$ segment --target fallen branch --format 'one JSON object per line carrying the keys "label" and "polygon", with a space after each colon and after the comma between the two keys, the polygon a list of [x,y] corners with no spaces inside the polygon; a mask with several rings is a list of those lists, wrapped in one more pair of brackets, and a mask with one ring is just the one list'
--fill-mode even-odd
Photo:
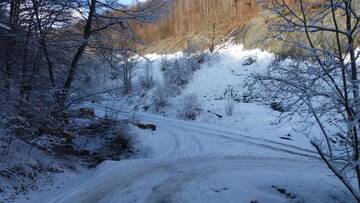
{"label": "fallen branch", "polygon": [[131,123],[141,129],[149,129],[153,131],[157,130],[156,129],[156,125],[154,124],[145,124],[137,122],[133,122]]}
{"label": "fallen branch", "polygon": [[223,116],[214,112],[210,110],[207,110],[207,112],[213,114],[219,118],[223,118]]}

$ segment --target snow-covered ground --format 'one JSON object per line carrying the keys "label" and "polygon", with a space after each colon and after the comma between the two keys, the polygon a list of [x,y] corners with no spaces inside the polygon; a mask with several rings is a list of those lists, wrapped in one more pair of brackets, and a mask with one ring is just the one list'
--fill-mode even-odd
{"label": "snow-covered ground", "polygon": [[[297,125],[296,119],[291,123],[276,124],[278,112],[273,111],[266,104],[235,102],[233,115],[226,115],[224,108],[227,101],[224,96],[225,91],[231,89],[241,97],[245,91],[244,85],[248,74],[265,70],[275,57],[270,53],[259,50],[245,51],[241,45],[226,44],[220,47],[193,75],[190,81],[179,95],[171,99],[172,103],[166,110],[166,116],[140,110],[134,114],[136,119],[144,123],[154,123],[158,128],[154,131],[133,129],[133,134],[137,135],[138,145],[146,156],[122,161],[106,161],[93,170],[65,178],[59,177],[59,184],[18,200],[18,202],[60,202],[65,203],[114,202],[118,203],[141,202],[249,202],[350,202],[354,201],[342,185],[324,165],[310,145],[307,137],[293,130],[293,125]],[[134,119],[133,111],[127,110],[135,107],[150,104],[153,90],[145,96],[133,96],[115,101],[106,101],[102,105],[92,104],[99,116],[104,113],[100,106],[118,110],[117,117]],[[203,111],[195,121],[185,121],[177,118],[176,110],[179,99],[186,94],[198,95]],[[160,62],[163,57],[172,58],[181,57],[181,53],[166,56],[147,55],[153,62],[153,76],[159,84],[164,80],[160,66]],[[255,63],[245,64],[249,58],[255,59]],[[310,136],[317,136],[318,131],[314,128]],[[214,113],[222,115],[221,119]]]}
{"label": "snow-covered ground", "polygon": [[[317,157],[316,153],[310,149],[290,145],[286,145],[269,140],[250,137],[230,128],[218,128],[208,124],[202,124],[166,118],[151,114],[143,113],[139,115],[144,122],[156,123],[157,131],[136,130],[140,140],[147,153],[147,158],[126,160],[117,162],[109,161],[103,163],[94,170],[73,178],[58,189],[36,193],[28,200],[18,202],[72,202],[76,203],[85,202],[223,202],[249,202],[253,201],[266,202],[351,202],[351,198],[343,193],[344,189]],[[284,189],[288,195],[280,193],[276,188]],[[287,197],[292,195],[293,199]]]}
{"label": "snow-covered ground", "polygon": [[[199,70],[195,71],[189,82],[178,96],[168,98],[171,102],[162,113],[165,116],[174,118],[178,117],[177,112],[183,97],[191,94],[196,95],[203,110],[194,122],[206,123],[220,127],[231,127],[249,136],[269,139],[300,146],[311,148],[309,140],[309,137],[316,137],[320,134],[319,129],[314,128],[296,117],[286,122],[278,123],[280,114],[270,108],[270,102],[265,102],[251,101],[249,104],[242,101],[244,95],[249,95],[248,88],[244,85],[248,82],[250,74],[265,72],[275,59],[273,54],[259,49],[245,50],[242,45],[233,44],[230,42],[220,45],[215,52],[209,55]],[[147,106],[152,106],[154,92],[152,88],[143,96],[135,95],[119,97],[106,97],[106,101],[100,104],[90,104],[95,109],[102,107],[133,111],[136,107],[138,112],[145,111],[140,107]],[[164,82],[164,74],[161,70],[161,62],[165,57],[168,61],[184,57],[184,53],[176,53],[174,54],[164,55],[150,54],[145,57],[152,61],[152,76],[157,84]],[[231,90],[233,95],[232,101],[233,111],[231,116],[227,115],[225,110],[230,92]],[[294,126],[301,129],[307,128],[300,133],[294,130]],[[247,64],[249,59],[254,60],[252,64]],[[144,65],[145,61],[141,61],[139,66]],[[136,75],[141,75],[141,69]],[[308,120],[309,123],[316,121]],[[220,119],[216,114],[221,115]],[[260,92],[262,90],[254,90]]]}

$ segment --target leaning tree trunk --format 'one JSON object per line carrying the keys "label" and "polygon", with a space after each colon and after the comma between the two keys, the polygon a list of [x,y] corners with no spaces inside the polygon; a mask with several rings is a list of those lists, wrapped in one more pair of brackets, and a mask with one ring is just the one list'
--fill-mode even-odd
{"label": "leaning tree trunk", "polygon": [[96,0],[91,0],[89,12],[85,27],[84,29],[82,42],[78,48],[72,60],[64,85],[61,90],[56,92],[56,97],[57,101],[58,109],[60,112],[64,112],[66,108],[65,103],[67,99],[68,95],[70,89],[76,73],[77,67],[78,69],[78,64],[88,44],[92,31],[92,24],[96,9]]}

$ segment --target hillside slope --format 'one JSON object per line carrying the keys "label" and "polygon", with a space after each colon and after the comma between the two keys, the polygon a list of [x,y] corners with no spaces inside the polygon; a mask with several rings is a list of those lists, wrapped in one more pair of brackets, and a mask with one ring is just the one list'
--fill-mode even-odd
{"label": "hillside slope", "polygon": [[189,43],[193,43],[202,48],[208,48],[214,44],[220,44],[232,36],[240,28],[246,28],[252,20],[262,12],[262,8],[254,1],[248,0],[198,0],[190,1],[176,0],[173,4],[170,13],[159,21],[155,23],[146,25],[142,24],[135,24],[134,27],[138,34],[144,41],[146,46],[142,47],[142,53],[165,53],[181,51],[188,47]]}
{"label": "hillside slope", "polygon": [[[227,41],[231,38],[235,39],[236,43],[243,44],[246,49],[260,48],[267,50],[279,55],[288,55],[295,56],[303,53],[303,50],[296,49],[289,41],[302,41],[307,44],[307,40],[303,32],[281,33],[282,41],[278,39],[279,34],[274,25],[280,20],[268,7],[253,0],[195,0],[191,1],[179,0],[175,0],[168,14],[161,20],[151,24],[135,24],[134,28],[144,43],[140,48],[140,53],[160,53],[164,54],[182,51],[194,44],[203,49],[207,49],[213,46]],[[320,47],[324,45],[329,47],[333,47],[336,40],[335,35],[321,32],[312,33],[312,39],[314,43]],[[315,15],[322,12],[326,8],[326,4],[322,5],[318,0],[314,0],[311,4],[307,5],[312,13],[307,15]],[[329,14],[323,18],[322,23],[328,27],[334,27],[331,15]],[[339,26],[345,30],[346,19],[339,13]],[[359,39],[354,43],[359,44]]]}

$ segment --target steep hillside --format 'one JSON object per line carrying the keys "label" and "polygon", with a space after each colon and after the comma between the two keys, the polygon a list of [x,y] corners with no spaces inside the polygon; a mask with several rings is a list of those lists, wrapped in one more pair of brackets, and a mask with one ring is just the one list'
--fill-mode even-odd
{"label": "steep hillside", "polygon": [[[303,52],[285,41],[301,40],[307,43],[304,33],[297,32],[282,34],[282,38],[287,40],[278,40],[275,36],[273,23],[279,20],[277,16],[269,10],[269,4],[264,4],[275,1],[262,1],[248,0],[195,0],[191,1],[183,0],[174,0],[169,13],[157,22],[150,24],[144,24],[138,23],[134,25],[136,31],[144,42],[143,46],[140,49],[142,53],[171,53],[184,50],[192,43],[204,49],[210,48],[214,45],[222,43],[230,38],[234,38],[235,42],[243,44],[246,49],[260,48],[268,50],[276,54],[287,54],[297,55]],[[313,40],[317,45],[322,46],[326,43],[326,46],[333,47],[336,41],[335,35],[331,35],[320,32],[312,33]],[[327,5],[323,4],[321,0],[312,0],[306,6],[309,11],[308,15],[320,14]],[[329,27],[334,27],[331,15],[327,14],[321,21]],[[345,20],[340,12],[338,15],[341,20],[340,27],[345,26]]]}
{"label": "steep hillside", "polygon": [[251,0],[196,0],[190,1],[176,0],[173,4],[170,13],[160,21],[153,24],[146,25],[142,24],[136,24],[135,29],[138,33],[140,37],[144,40],[145,44],[142,51],[146,53],[156,52],[165,53],[179,51],[185,49],[190,41],[195,43],[202,48],[207,48],[213,44],[219,44],[231,36],[236,30],[249,24],[253,18],[260,14],[262,9],[255,1]]}

